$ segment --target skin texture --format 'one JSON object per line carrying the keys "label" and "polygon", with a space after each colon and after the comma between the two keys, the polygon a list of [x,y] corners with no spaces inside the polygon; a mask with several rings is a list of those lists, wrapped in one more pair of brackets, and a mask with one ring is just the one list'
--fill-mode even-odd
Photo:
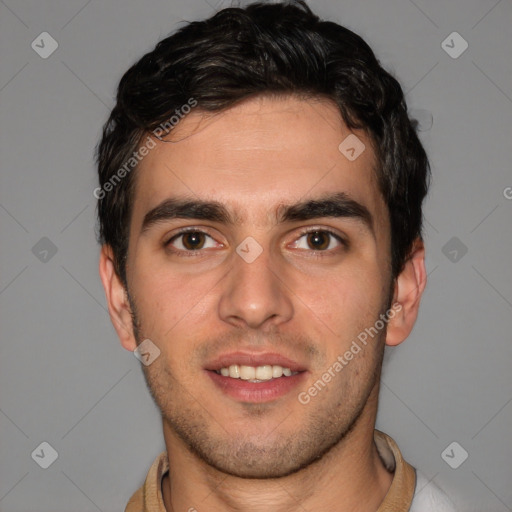
{"label": "skin texture", "polygon": [[[317,99],[255,97],[214,116],[194,111],[173,130],[168,142],[161,142],[141,161],[137,172],[127,265],[127,291],[115,274],[110,247],[103,247],[99,265],[112,320],[125,349],[134,350],[139,342],[149,337],[162,354],[144,370],[148,386],[162,412],[164,436],[171,463],[170,476],[162,482],[166,510],[255,511],[293,511],[300,505],[306,510],[359,511],[377,510],[393,478],[383,467],[373,443],[383,345],[398,345],[412,330],[426,280],[423,244],[418,239],[403,270],[395,281],[391,280],[389,215],[375,179],[375,156],[368,136],[362,131],[353,132],[367,147],[355,161],[349,161],[337,148],[350,133],[332,103]],[[204,368],[218,355],[240,349],[255,352],[276,352],[300,363],[308,372],[298,388],[276,400],[257,404],[236,400],[215,387]],[[373,219],[371,228],[358,218],[320,217],[308,220],[277,222],[282,207],[340,192],[366,207]],[[234,224],[188,218],[160,220],[142,231],[144,215],[167,198],[214,200],[223,204],[236,220]],[[307,404],[300,403],[297,394],[310,388],[365,329],[373,325],[390,306],[390,297],[401,309],[369,343]],[[251,264],[243,260],[235,250],[249,236],[264,250]],[[303,230],[334,232],[346,242],[321,234],[319,246]],[[206,233],[207,237],[176,236],[184,226]],[[185,251],[199,241],[200,250]]]}

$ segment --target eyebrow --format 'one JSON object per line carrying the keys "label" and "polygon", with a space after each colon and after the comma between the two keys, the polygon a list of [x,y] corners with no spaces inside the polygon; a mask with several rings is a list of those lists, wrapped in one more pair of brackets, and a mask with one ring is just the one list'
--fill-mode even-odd
{"label": "eyebrow", "polygon": [[[276,211],[277,223],[306,221],[324,217],[339,218],[350,218],[361,222],[373,234],[373,218],[367,207],[351,198],[346,193],[341,192],[307,200],[290,205],[279,205]],[[241,217],[237,215],[232,215],[221,202],[196,199],[168,198],[146,213],[143,220],[141,232],[145,232],[157,223],[178,218],[204,220],[233,225],[241,221]]]}
{"label": "eyebrow", "polygon": [[341,218],[351,218],[359,221],[367,227],[373,233],[373,219],[372,215],[367,207],[351,198],[346,194],[341,192],[322,197],[318,199],[312,199],[292,205],[282,207],[282,211],[278,222],[306,221],[324,217]]}

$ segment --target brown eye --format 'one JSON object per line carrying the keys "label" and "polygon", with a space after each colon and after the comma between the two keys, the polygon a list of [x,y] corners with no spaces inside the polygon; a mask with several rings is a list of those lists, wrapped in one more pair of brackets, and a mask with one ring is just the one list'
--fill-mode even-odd
{"label": "brown eye", "polygon": [[331,252],[342,246],[347,246],[346,242],[341,237],[335,233],[325,229],[316,229],[318,230],[306,231],[291,245],[295,248],[303,250],[323,252]]}
{"label": "brown eye", "polygon": [[205,237],[204,233],[198,232],[190,232],[182,235],[182,243],[184,248],[188,250],[197,250],[203,248],[205,241]]}
{"label": "brown eye", "polygon": [[307,243],[310,248],[314,250],[324,250],[328,248],[330,244],[331,240],[331,234],[321,231],[316,231],[307,234]]}
{"label": "brown eye", "polygon": [[186,231],[176,235],[169,240],[166,245],[171,246],[175,249],[181,252],[189,252],[198,251],[204,249],[214,248],[218,245],[212,237],[206,233],[199,231]]}

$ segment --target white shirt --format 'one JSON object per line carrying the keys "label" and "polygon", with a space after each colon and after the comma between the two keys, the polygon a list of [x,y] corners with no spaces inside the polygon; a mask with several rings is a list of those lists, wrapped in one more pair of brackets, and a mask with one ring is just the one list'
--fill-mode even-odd
{"label": "white shirt", "polygon": [[420,472],[416,469],[416,486],[414,495],[410,510],[409,512],[456,512],[454,505],[442,489],[439,488],[435,483],[431,482]]}

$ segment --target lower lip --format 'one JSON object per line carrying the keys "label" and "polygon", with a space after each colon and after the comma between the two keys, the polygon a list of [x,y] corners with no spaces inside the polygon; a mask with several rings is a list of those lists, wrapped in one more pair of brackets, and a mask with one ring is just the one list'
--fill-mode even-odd
{"label": "lower lip", "polygon": [[307,372],[305,371],[286,377],[286,376],[261,382],[251,382],[244,380],[225,377],[210,370],[205,370],[214,383],[227,395],[239,401],[254,403],[259,403],[270,402],[288,394],[304,380]]}

